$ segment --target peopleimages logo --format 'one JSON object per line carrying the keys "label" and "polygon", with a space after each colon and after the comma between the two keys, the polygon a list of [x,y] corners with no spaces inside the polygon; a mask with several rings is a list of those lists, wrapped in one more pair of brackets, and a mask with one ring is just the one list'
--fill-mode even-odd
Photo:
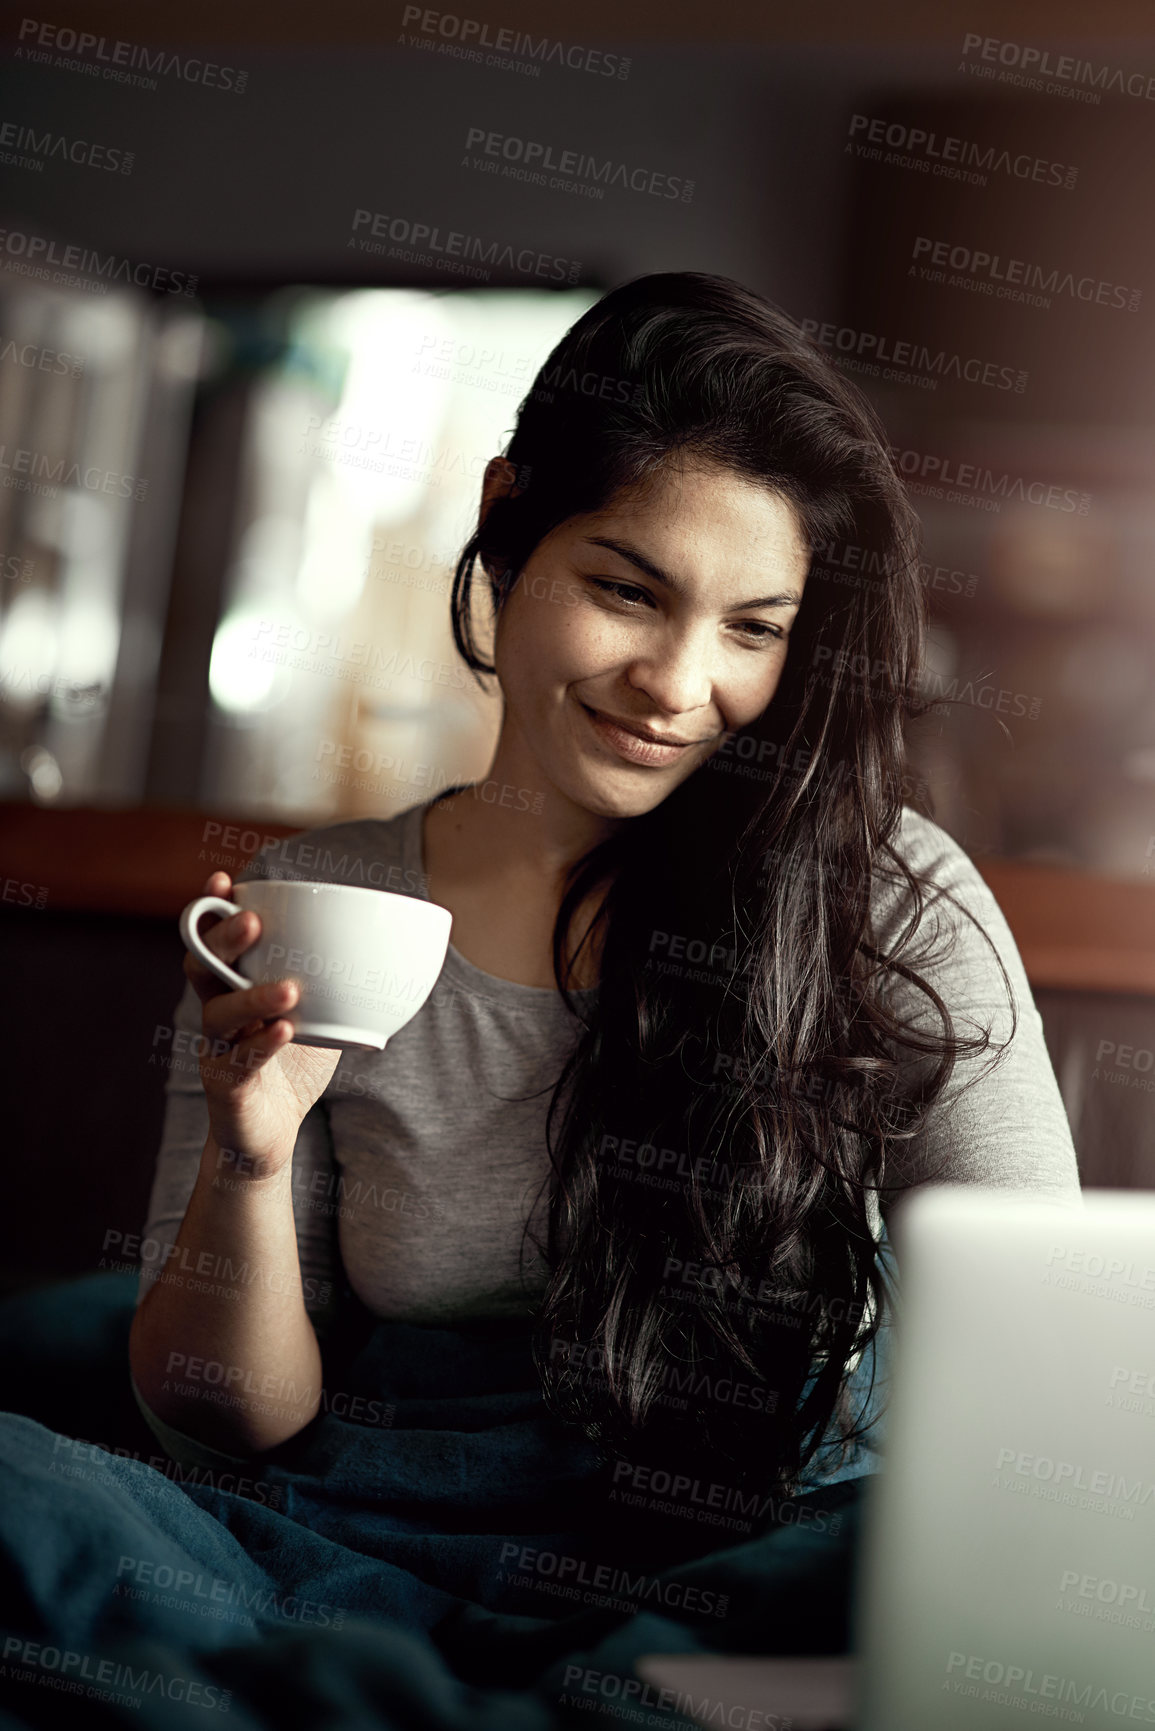
{"label": "peopleimages logo", "polygon": [[247,1588],[241,1583],[189,1569],[182,1569],[129,1554],[122,1554],[117,1565],[115,1591],[124,1589],[130,1582],[133,1587],[154,1587],[160,1590],[172,1589],[175,1594],[188,1593],[202,1604],[196,1607],[203,1616],[214,1605],[238,1606],[255,1610],[259,1616],[340,1628],[345,1620],[346,1609],[293,1595],[281,1596],[268,1588]]}
{"label": "peopleimages logo", "polygon": [[[1075,300],[1135,313],[1142,299],[1142,290],[1086,275],[1077,277],[1072,271],[1042,265],[930,237],[917,236],[913,243],[908,274],[949,286],[972,287],[995,298],[1049,308],[1051,296],[1066,295]],[[956,274],[946,278],[946,269]],[[927,261],[920,269],[919,260]]]}
{"label": "peopleimages logo", "polygon": [[0,485],[53,496],[58,486],[72,487],[139,500],[145,499],[149,484],[148,479],[103,469],[96,465],[82,466],[77,462],[66,463],[64,458],[25,448],[12,449],[0,442]]}
{"label": "peopleimages logo", "polygon": [[[90,1699],[141,1708],[143,1696],[159,1694],[170,1700],[228,1712],[233,1691],[178,1676],[103,1658],[96,1654],[51,1646],[16,1635],[5,1637],[2,1656],[4,1667],[11,1667],[14,1680],[43,1683],[70,1693],[83,1693]],[[27,1667],[32,1675],[21,1677],[15,1667]],[[122,1695],[121,1690],[130,1690],[136,1693]]]}
{"label": "peopleimages logo", "polygon": [[[78,377],[84,373],[86,363],[85,358],[62,351],[56,351],[28,341],[18,346],[16,339],[0,340],[0,363],[10,360],[14,363],[25,368]],[[9,576],[15,573],[5,569],[2,574]],[[4,559],[0,554],[0,570],[4,565]]]}
{"label": "peopleimages logo", "polygon": [[[11,229],[0,229],[0,248],[4,255],[4,268],[44,279],[75,283],[79,287],[104,292],[106,281],[117,281],[174,293],[194,294],[198,277],[111,254],[103,255],[92,249],[71,244],[58,245],[56,240]],[[57,267],[51,274],[48,266]]]}
{"label": "peopleimages logo", "polygon": [[552,64],[622,80],[628,77],[632,60],[620,55],[543,36],[536,40],[526,32],[507,27],[491,27],[489,22],[408,3],[402,14],[402,26],[417,25],[420,31],[439,40],[422,41],[418,35],[409,36],[410,44],[460,58],[540,76],[541,64]]}
{"label": "peopleimages logo", "polygon": [[661,1576],[631,1575],[627,1568],[589,1562],[586,1558],[528,1546],[513,1540],[502,1542],[497,1579],[521,1586],[536,1586],[591,1603],[635,1612],[643,1602],[702,1615],[725,1616],[731,1596]]}
{"label": "peopleimages logo", "polygon": [[[763,1707],[749,1707],[734,1703],[732,1694],[724,1699],[668,1687],[659,1688],[636,1677],[576,1664],[566,1664],[558,1704],[580,1711],[612,1712],[620,1723],[641,1722],[641,1712],[677,1714],[680,1719],[695,1719],[710,1726],[727,1727],[729,1731],[788,1731],[797,1722]],[[652,1726],[656,1721],[649,1716],[643,1722]]]}
{"label": "peopleimages logo", "polygon": [[[456,274],[488,281],[493,266],[522,274],[577,284],[583,268],[580,262],[493,240],[485,240],[465,232],[406,217],[360,208],[354,210],[348,247],[409,262],[435,263],[437,267]],[[368,235],[357,232],[368,225]],[[473,265],[470,260],[483,261]]]}
{"label": "peopleimages logo", "polygon": [[[20,24],[15,57],[77,71],[150,90],[158,88],[154,77],[139,75],[138,68],[147,74],[174,75],[183,82],[242,93],[247,85],[248,72],[166,49],[152,49],[125,41],[25,17]],[[84,59],[88,56],[99,64],[94,65]],[[32,41],[38,48],[27,46]]]}
{"label": "peopleimages logo", "polygon": [[[1097,1686],[1057,1674],[1037,1671],[1031,1667],[989,1657],[953,1651],[947,1656],[944,1685],[955,1693],[1001,1705],[1012,1705],[1021,1709],[1028,1704],[1023,1697],[1036,1697],[1030,1704],[1031,1712],[1040,1712],[1042,1699],[1071,1703],[1078,1708],[1107,1710],[1123,1718],[1155,1725],[1155,1701],[1118,1690],[1111,1694],[1106,1686]],[[1048,1716],[1072,1718],[1081,1722],[1083,1713],[1067,1713],[1057,1706],[1048,1709]]]}
{"label": "peopleimages logo", "polygon": [[1029,374],[1024,370],[942,350],[933,351],[925,345],[809,318],[800,320],[802,330],[821,347],[834,351],[840,360],[860,371],[936,388],[939,378],[953,378],[959,381],[1024,394]]}
{"label": "peopleimages logo", "polygon": [[432,685],[463,687],[467,681],[461,667],[427,657],[419,661],[413,654],[394,647],[387,650],[371,640],[346,640],[339,633],[317,631],[308,626],[262,619],[254,630],[249,656],[299,671],[319,673],[353,682],[388,688],[393,676],[401,676]]}
{"label": "peopleimages logo", "polygon": [[600,159],[577,149],[556,150],[553,145],[473,126],[468,129],[464,145],[467,151],[478,147],[483,158],[495,159],[477,165],[506,176],[561,190],[582,190],[586,196],[602,198],[604,185],[626,190],[689,203],[693,196],[694,182],[640,166],[631,167],[612,158]]}
{"label": "peopleimages logo", "polygon": [[746,1492],[721,1482],[707,1482],[687,1474],[620,1459],[615,1463],[608,1500],[659,1512],[691,1517],[710,1524],[750,1531],[755,1523],[772,1517],[784,1525],[811,1526],[837,1535],[842,1524],[840,1515],[758,1490]]}
{"label": "peopleimages logo", "polygon": [[[31,125],[10,121],[0,124],[0,146],[7,147],[0,156],[12,166],[42,169],[44,161],[54,158],[77,165],[126,174],[132,173],[134,154],[120,149],[47,131],[38,131]],[[16,152],[28,153],[17,157]]]}
{"label": "peopleimages logo", "polygon": [[975,142],[913,126],[856,113],[851,116],[848,135],[859,157],[895,166],[911,167],[936,176],[986,186],[988,172],[1006,174],[1019,179],[1073,189],[1079,175],[1076,167],[990,145],[981,146]]}
{"label": "peopleimages logo", "polygon": [[956,463],[950,457],[892,446],[887,448],[909,491],[936,498],[980,505],[985,509],[998,512],[1006,501],[1033,504],[1046,508],[1086,515],[1092,502],[1090,493],[992,470],[974,463]]}
{"label": "peopleimages logo", "polygon": [[1149,101],[1155,100],[1155,76],[1113,68],[1104,62],[1098,64],[1067,55],[1055,55],[1048,49],[968,32],[964,37],[960,71],[1097,104],[1101,101],[1100,91],[1109,90]]}
{"label": "peopleimages logo", "polygon": [[[184,1465],[161,1453],[143,1454],[140,1450],[76,1438],[57,1433],[54,1437],[52,1458],[49,1463],[49,1471],[57,1476],[90,1482],[116,1480],[111,1464],[124,1458],[139,1461],[179,1484],[206,1485],[210,1488],[247,1497],[272,1508],[278,1508],[283,1499],[283,1487],[230,1470],[221,1472],[212,1468]],[[68,1457],[64,1461],[57,1458],[62,1452]]]}
{"label": "peopleimages logo", "polygon": [[[851,542],[832,541],[812,546],[811,577],[817,573],[831,580],[856,586],[889,586],[902,569],[900,561],[873,548],[863,547]],[[978,574],[944,565],[931,565],[926,561],[919,561],[919,574],[924,588],[973,598],[979,583]]]}
{"label": "peopleimages logo", "polygon": [[[656,1379],[661,1391],[653,1396],[656,1401],[682,1411],[688,1410],[690,1401],[713,1400],[717,1403],[772,1414],[777,1409],[778,1391],[767,1386],[723,1376],[712,1379],[707,1372],[699,1372],[692,1363],[682,1367],[672,1364],[662,1367]],[[599,1345],[573,1341],[554,1336],[551,1341],[550,1363],[563,1362],[567,1368],[581,1371],[583,1379],[590,1378],[595,1385],[605,1385],[604,1372],[606,1364],[605,1349]]]}
{"label": "peopleimages logo", "polygon": [[1059,1592],[1065,1595],[1073,1591],[1083,1599],[1094,1600],[1101,1604],[1123,1607],[1130,1604],[1149,1615],[1155,1614],[1155,1607],[1145,1585],[1130,1584],[1082,1572],[1076,1569],[1065,1569],[1060,1574]]}
{"label": "peopleimages logo", "polygon": [[1122,1474],[1105,1469],[1091,1469],[1082,1464],[1004,1447],[998,1451],[993,1489],[1038,1501],[1076,1509],[1134,1524],[1138,1511],[1145,1511],[1155,1494],[1155,1484],[1139,1479],[1130,1480]]}

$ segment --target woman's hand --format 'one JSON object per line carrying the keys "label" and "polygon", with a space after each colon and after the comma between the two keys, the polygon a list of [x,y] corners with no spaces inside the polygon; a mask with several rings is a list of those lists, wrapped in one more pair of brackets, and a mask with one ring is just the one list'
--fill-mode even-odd
{"label": "woman's hand", "polygon": [[[184,970],[203,1004],[203,1031],[207,1044],[199,1065],[214,1140],[219,1151],[230,1150],[232,1167],[256,1178],[271,1177],[291,1161],[300,1124],[331,1079],[341,1055],[340,1050],[292,1044],[293,1026],[284,1016],[298,1001],[299,989],[294,981],[271,982],[240,990],[227,986],[190,952],[184,958]],[[204,941],[223,961],[233,964],[260,936],[261,922],[255,911],[244,911],[204,926]],[[232,883],[228,874],[216,870],[208,879],[203,893],[230,899]]]}

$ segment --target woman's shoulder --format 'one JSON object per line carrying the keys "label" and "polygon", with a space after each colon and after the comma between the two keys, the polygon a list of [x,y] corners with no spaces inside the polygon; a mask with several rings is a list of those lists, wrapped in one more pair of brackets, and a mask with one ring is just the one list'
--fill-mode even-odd
{"label": "woman's shoulder", "polygon": [[900,819],[890,845],[912,869],[932,875],[936,881],[949,879],[952,875],[964,878],[979,875],[965,849],[937,822],[914,807],[903,804]]}
{"label": "woman's shoulder", "polygon": [[[1069,1122],[1049,1054],[1044,1027],[1017,944],[998,902],[968,853],[940,824],[905,806],[892,845],[923,886],[923,919],[913,925],[914,897],[894,862],[880,874],[876,943],[885,955],[896,956],[939,994],[950,1013],[954,1033],[969,1042],[985,1036],[989,1044],[963,1051],[924,1133],[908,1152],[892,1155],[892,1170],[912,1182],[934,1179],[1012,1186],[1055,1194],[1069,1202],[1079,1197],[1078,1168]],[[921,987],[898,970],[886,975],[886,994],[907,1027],[940,1036],[941,1017]],[[913,1080],[929,1074],[932,1058],[906,1055],[903,1072]]]}
{"label": "woman's shoulder", "polygon": [[1005,961],[1008,949],[1017,963],[1017,952],[1000,907],[977,866],[962,845],[932,818],[910,806],[903,805],[899,823],[888,847],[879,851],[872,879],[871,910],[876,938],[885,946],[899,938],[910,924],[915,911],[915,895],[898,860],[918,879],[922,913],[917,927],[921,936],[930,939],[948,930],[961,937],[969,949],[975,943],[986,949],[979,927],[992,940]]}
{"label": "woman's shoulder", "polygon": [[427,892],[421,868],[420,816],[425,804],[421,801],[386,819],[363,817],[307,828],[279,840],[266,842],[233,881],[242,882],[261,878],[357,885],[419,896]]}

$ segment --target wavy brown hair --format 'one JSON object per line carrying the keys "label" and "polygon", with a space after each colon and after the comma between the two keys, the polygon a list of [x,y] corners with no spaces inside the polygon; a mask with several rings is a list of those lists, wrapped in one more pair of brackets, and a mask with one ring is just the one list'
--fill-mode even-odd
{"label": "wavy brown hair", "polygon": [[[879,1251],[877,1199],[944,1092],[961,1053],[990,1047],[990,1029],[963,1039],[913,949],[929,888],[894,846],[903,807],[906,718],[926,709],[919,692],[926,621],[917,521],[873,409],[778,308],[732,280],[700,272],[647,274],[608,293],[565,333],[523,401],[506,452],[523,490],[497,500],[460,555],[451,598],[455,643],[480,683],[491,673],[474,620],[473,563],[486,562],[492,625],[534,549],[555,525],[634,493],[671,465],[718,465],[787,499],[812,550],[839,542],[859,547],[870,581],[840,584],[813,558],[780,683],[764,714],[647,813],[627,822],[572,867],[553,933],[554,977],[583,1026],[550,1100],[549,1284],[538,1313],[534,1352],[547,1403],[611,1454],[686,1465],[772,1492],[794,1489],[819,1450],[847,1446],[860,1431],[847,1372],[873,1340],[891,1294]],[[599,991],[591,1009],[571,997],[571,925],[592,890],[601,890]],[[888,955],[874,944],[871,890],[887,878],[908,898],[909,920]],[[923,997],[917,1028],[896,1015],[889,989],[901,979]],[[688,960],[669,962],[671,933]]]}

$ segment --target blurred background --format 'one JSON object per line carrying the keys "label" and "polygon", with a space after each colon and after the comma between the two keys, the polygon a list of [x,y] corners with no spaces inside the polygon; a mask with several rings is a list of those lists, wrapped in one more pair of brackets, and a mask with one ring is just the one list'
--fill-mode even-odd
{"label": "blurred background", "polygon": [[[0,67],[0,912],[18,985],[1,1010],[7,1052],[20,1065],[5,1279],[14,1286],[97,1265],[112,1223],[138,1231],[163,1109],[156,1046],[182,985],[175,919],[232,836],[231,871],[267,836],[359,815],[385,817],[487,768],[499,712],[457,662],[447,619],[452,567],[475,521],[482,472],[554,342],[605,289],[646,271],[695,268],[735,276],[798,318],[878,408],[925,525],[924,578],[933,621],[927,690],[944,701],[910,731],[910,794],[974,856],[1008,914],[1036,992],[1087,1183],[1155,1183],[1147,1083],[1155,1063],[1155,226],[1155,23],[1138,7],[930,6],[733,8],[720,18],[674,9],[472,4],[466,14],[401,5],[292,19],[262,5],[162,16],[136,3],[7,24]],[[815,555],[847,582],[862,580],[846,548]]]}

